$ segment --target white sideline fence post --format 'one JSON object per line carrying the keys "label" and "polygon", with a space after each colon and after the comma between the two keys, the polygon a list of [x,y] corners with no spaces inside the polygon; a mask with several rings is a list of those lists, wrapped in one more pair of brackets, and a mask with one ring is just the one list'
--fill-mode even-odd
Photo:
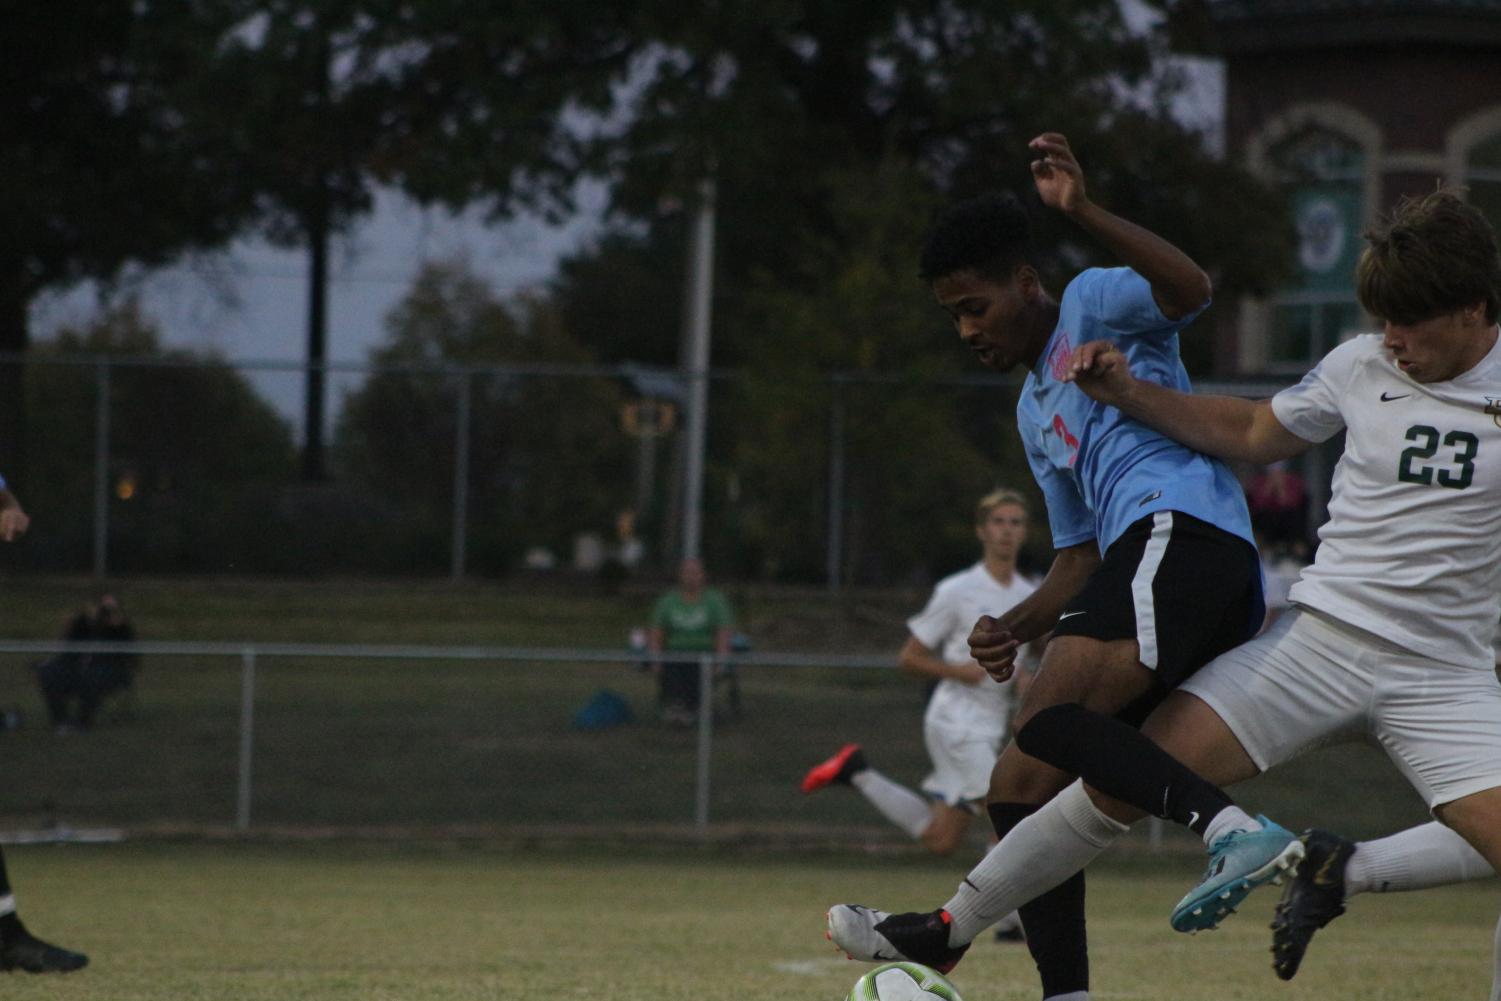
{"label": "white sideline fence post", "polygon": [[710,784],[710,763],[712,743],[713,672],[714,658],[712,654],[704,654],[699,661],[699,700],[695,807],[695,829],[700,836],[708,833]]}
{"label": "white sideline fence post", "polygon": [[248,830],[251,817],[253,732],[256,655],[254,649],[245,649],[242,653],[242,682],[240,728],[239,770],[235,827],[240,832]]}

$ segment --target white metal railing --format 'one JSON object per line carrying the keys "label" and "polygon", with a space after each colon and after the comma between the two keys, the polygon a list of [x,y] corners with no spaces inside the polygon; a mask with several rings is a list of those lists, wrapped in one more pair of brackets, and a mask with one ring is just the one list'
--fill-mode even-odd
{"label": "white metal railing", "polygon": [[[421,645],[367,645],[265,642],[144,642],[126,643],[0,640],[0,654],[43,655],[62,653],[97,654],[127,654],[240,658],[241,690],[235,828],[248,831],[251,821],[257,659],[275,657],[522,662],[638,663],[643,657],[641,650],[495,647]],[[701,694],[697,726],[694,828],[706,834],[709,822],[710,766],[713,737],[711,686],[717,655],[664,652],[659,659],[668,662],[698,662]],[[895,667],[895,656],[830,655],[805,653],[732,654],[725,662],[740,666],[825,667],[866,669]]]}
{"label": "white metal railing", "polygon": [[[100,653],[240,658],[242,675],[235,829],[247,831],[251,822],[256,676],[257,660],[262,657],[543,662],[636,663],[644,658],[640,649],[538,648],[424,645],[377,645],[259,642],[146,642],[124,643],[0,640],[0,654]],[[659,659],[665,662],[697,662],[699,669],[699,710],[697,722],[694,825],[699,834],[708,833],[713,733],[712,680],[718,655],[663,652]],[[895,656],[768,652],[733,654],[724,661],[735,666],[826,667],[861,669],[890,669],[896,666]],[[1161,846],[1163,820],[1150,817],[1148,840],[1153,850]]]}

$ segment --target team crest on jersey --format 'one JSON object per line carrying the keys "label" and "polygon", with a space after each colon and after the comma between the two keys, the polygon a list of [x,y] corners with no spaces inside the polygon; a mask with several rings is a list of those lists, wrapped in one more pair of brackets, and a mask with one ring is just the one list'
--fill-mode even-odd
{"label": "team crest on jersey", "polygon": [[1061,334],[1056,345],[1049,355],[1047,365],[1051,375],[1056,381],[1062,381],[1068,373],[1069,363],[1073,352],[1070,339],[1066,331]]}
{"label": "team crest on jersey", "polygon": [[1487,396],[1484,412],[1492,417],[1495,424],[1501,428],[1501,397],[1495,397]]}
{"label": "team crest on jersey", "polygon": [[1078,440],[1069,430],[1066,423],[1061,415],[1055,414],[1052,423],[1052,430],[1064,443],[1069,450],[1068,464],[1071,468],[1075,464],[1080,444]]}

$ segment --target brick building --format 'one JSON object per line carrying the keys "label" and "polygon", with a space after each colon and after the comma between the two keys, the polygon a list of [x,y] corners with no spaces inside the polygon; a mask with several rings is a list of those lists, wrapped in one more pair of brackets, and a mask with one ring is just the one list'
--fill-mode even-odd
{"label": "brick building", "polygon": [[1468,187],[1468,196],[1501,229],[1501,0],[1207,0],[1214,48],[1226,63],[1225,135],[1228,154],[1287,190],[1299,239],[1298,267],[1286,286],[1266,299],[1241,303],[1234,324],[1233,349],[1222,352],[1224,375],[1299,375],[1349,332],[1374,329],[1355,301],[1352,272],[1364,229],[1401,195],[1431,191],[1438,182]]}

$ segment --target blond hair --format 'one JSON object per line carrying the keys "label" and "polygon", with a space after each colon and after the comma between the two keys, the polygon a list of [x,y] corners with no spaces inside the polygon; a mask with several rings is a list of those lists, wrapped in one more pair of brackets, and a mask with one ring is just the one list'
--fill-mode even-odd
{"label": "blond hair", "polygon": [[1029,513],[1029,506],[1026,500],[1020,492],[1007,488],[1001,488],[988,493],[977,502],[975,510],[975,521],[976,525],[984,524],[993,510],[1001,506],[1012,505],[1020,507],[1024,513]]}

